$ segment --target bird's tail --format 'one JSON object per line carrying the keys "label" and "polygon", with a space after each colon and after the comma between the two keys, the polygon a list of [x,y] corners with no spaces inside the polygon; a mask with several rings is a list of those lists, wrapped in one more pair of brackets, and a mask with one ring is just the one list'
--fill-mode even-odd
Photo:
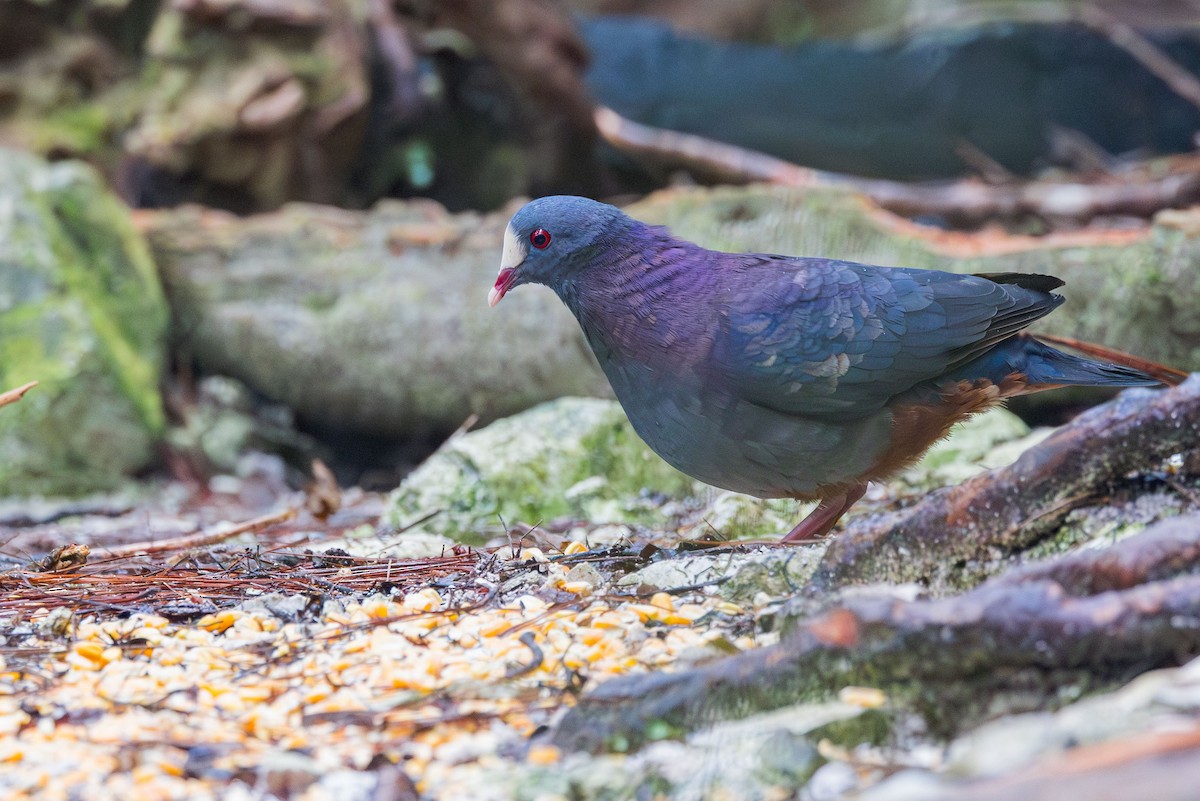
{"label": "bird's tail", "polygon": [[1142,373],[1153,378],[1163,385],[1175,386],[1187,379],[1189,373],[1102,345],[1071,338],[1038,333],[1036,340],[1077,351],[1087,356]]}
{"label": "bird's tail", "polygon": [[1045,337],[1049,341],[1077,350],[1087,355],[1079,356],[1058,350],[1039,337],[1025,335],[1012,338],[1006,342],[1009,362],[1024,374],[1030,387],[1074,386],[1129,387],[1179,383],[1186,375],[1157,364],[1105,347],[1077,341]]}
{"label": "bird's tail", "polygon": [[1087,354],[1079,356],[1061,351],[1029,334],[1019,334],[1000,343],[986,353],[955,371],[955,375],[973,379],[985,378],[1000,386],[1008,384],[1014,375],[1022,376],[1020,394],[1061,386],[1133,387],[1180,383],[1186,374],[1125,353],[1097,345],[1047,336],[1046,340]]}

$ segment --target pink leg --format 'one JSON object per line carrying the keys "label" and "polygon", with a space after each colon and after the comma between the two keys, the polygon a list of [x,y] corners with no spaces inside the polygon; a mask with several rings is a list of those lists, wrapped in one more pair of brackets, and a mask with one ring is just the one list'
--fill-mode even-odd
{"label": "pink leg", "polygon": [[799,543],[817,540],[827,535],[845,512],[864,495],[867,484],[863,483],[852,488],[844,493],[823,498],[815,509],[780,540],[786,543]]}

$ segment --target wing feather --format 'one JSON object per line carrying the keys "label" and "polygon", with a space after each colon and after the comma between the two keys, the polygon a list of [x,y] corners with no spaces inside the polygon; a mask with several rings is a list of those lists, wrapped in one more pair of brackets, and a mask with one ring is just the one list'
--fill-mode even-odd
{"label": "wing feather", "polygon": [[1052,277],[1015,274],[965,275],[935,271],[877,267],[844,261],[741,255],[723,277],[723,327],[714,340],[710,356],[714,379],[730,382],[739,394],[762,407],[808,416],[865,417],[883,407],[891,398],[975,358],[1056,308],[1064,299],[1048,291],[1062,284]]}

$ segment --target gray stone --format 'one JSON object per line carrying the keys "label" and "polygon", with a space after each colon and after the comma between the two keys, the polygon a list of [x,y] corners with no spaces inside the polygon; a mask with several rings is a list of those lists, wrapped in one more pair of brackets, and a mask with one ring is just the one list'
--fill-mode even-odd
{"label": "gray stone", "polygon": [[287,404],[306,420],[334,428],[397,438],[453,431],[474,413],[486,422],[564,395],[604,395],[608,391],[573,318],[549,292],[515,292],[499,309],[489,310],[485,299],[498,271],[500,241],[509,212],[452,215],[433,202],[387,202],[361,213],[300,204],[247,219],[191,206],[151,216],[147,230],[172,306],[173,334],[207,371],[235,377],[267,398]]}

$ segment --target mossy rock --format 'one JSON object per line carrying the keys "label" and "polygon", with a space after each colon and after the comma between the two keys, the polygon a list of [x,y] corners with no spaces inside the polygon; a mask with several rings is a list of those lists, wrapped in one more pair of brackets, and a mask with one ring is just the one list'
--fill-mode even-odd
{"label": "mossy rock", "polygon": [[74,162],[48,164],[32,156],[0,149],[0,388],[7,389],[36,379],[41,385],[19,402],[0,411],[0,487],[8,495],[50,494],[67,495],[110,489],[152,461],[154,443],[163,430],[164,416],[158,391],[167,318],[166,306],[149,253],[121,201],[110,192],[91,168]]}
{"label": "mossy rock", "polygon": [[563,397],[451,440],[407,478],[390,498],[388,520],[395,527],[405,526],[436,512],[421,528],[467,542],[480,542],[486,529],[496,530],[501,518],[510,525],[519,521],[530,524],[568,517],[592,523],[615,522],[664,523],[665,516],[656,497],[680,497],[696,493],[698,484],[661,461],[637,436],[616,401]]}

